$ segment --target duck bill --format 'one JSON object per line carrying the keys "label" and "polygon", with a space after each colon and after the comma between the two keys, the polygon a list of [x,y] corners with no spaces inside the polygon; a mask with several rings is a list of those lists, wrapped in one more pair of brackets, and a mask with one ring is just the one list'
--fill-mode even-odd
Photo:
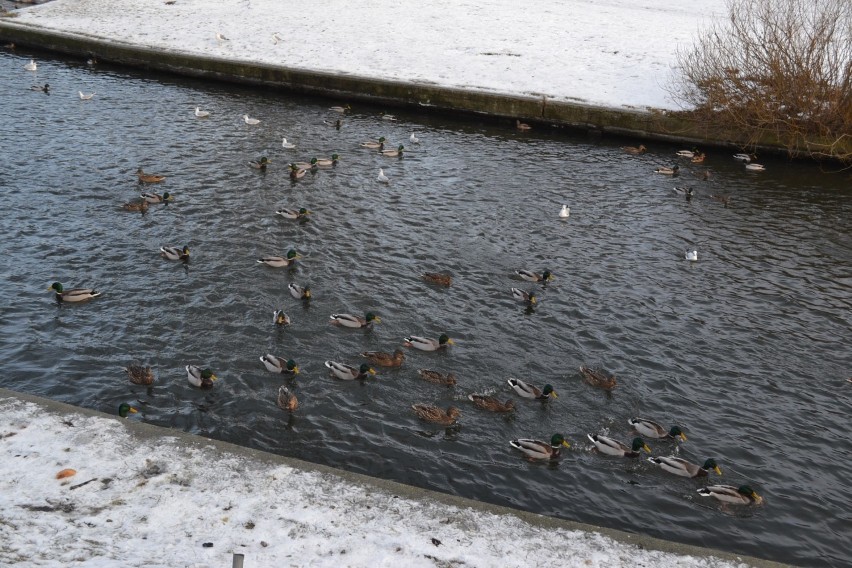
{"label": "duck bill", "polygon": [[380,317],[376,316],[372,321],[375,323],[381,323],[381,321],[382,321]]}
{"label": "duck bill", "polygon": [[563,441],[561,445],[567,448],[570,448],[570,443],[564,440]]}
{"label": "duck bill", "polygon": [[447,345],[453,345],[455,344],[453,339],[448,339],[447,341]]}
{"label": "duck bill", "polygon": [[134,407],[130,407],[129,409],[129,413],[138,413],[138,409],[137,409]]}
{"label": "duck bill", "polygon": [[722,472],[720,468],[717,465],[716,467],[715,465],[714,470],[719,476],[722,476]]}
{"label": "duck bill", "polygon": [[651,448],[646,444],[645,443],[642,447],[643,450],[650,454],[651,452]]}
{"label": "duck bill", "polygon": [[679,436],[683,442],[687,441],[687,436],[683,433],[679,434]]}
{"label": "duck bill", "polygon": [[551,391],[550,396],[552,396],[554,398],[558,398],[556,391]]}
{"label": "duck bill", "polygon": [[210,380],[213,381],[217,380],[217,376],[215,375],[211,375]]}
{"label": "duck bill", "polygon": [[763,502],[763,498],[755,492],[752,493],[752,498],[753,498],[756,504],[760,504]]}
{"label": "duck bill", "polygon": [[293,373],[294,375],[298,375],[300,372],[300,370],[298,366],[297,366],[293,368]]}
{"label": "duck bill", "polygon": [[377,374],[375,370],[371,368],[366,372],[371,375],[375,375]]}

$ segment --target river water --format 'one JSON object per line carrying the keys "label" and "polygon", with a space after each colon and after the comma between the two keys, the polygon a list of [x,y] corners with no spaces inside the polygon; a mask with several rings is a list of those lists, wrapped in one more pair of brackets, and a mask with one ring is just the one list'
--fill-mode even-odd
{"label": "river water", "polygon": [[[762,156],[767,172],[748,172],[725,151],[712,150],[700,168],[680,159],[682,174],[673,180],[653,170],[677,162],[676,147],[652,142],[648,154],[630,157],[618,146],[639,141],[601,140],[538,129],[522,133],[505,124],[399,112],[396,122],[381,119],[383,108],[354,104],[339,130],[324,123],[339,118],[328,106],[344,103],[129,70],[39,54],[37,73],[23,70],[30,53],[0,53],[0,120],[3,250],[0,386],[108,412],[127,401],[141,408],[135,419],[341,468],[522,509],[802,565],[845,565],[852,556],[849,490],[852,271],[850,175]],[[646,461],[601,456],[585,437],[598,431],[626,441],[634,437],[626,421],[636,415],[683,427],[689,438],[685,443],[650,442],[654,454],[716,459],[725,474],[711,482],[749,484],[766,499],[761,507],[721,507],[695,493],[704,482],[667,475]],[[361,350],[395,350],[407,334],[436,337],[445,331],[456,344],[436,354],[407,350],[405,364],[361,383],[330,379],[324,360],[359,364]],[[548,438],[559,431],[573,444],[557,464],[529,463],[507,444],[514,437]],[[120,209],[141,193],[135,174],[138,168],[168,176],[163,184],[143,188],[171,192],[176,201],[141,214]],[[442,429],[417,420],[411,404],[457,405],[462,412],[458,428]],[[507,388],[509,376],[554,386],[560,397],[546,404],[520,399]],[[58,280],[66,286],[97,287],[103,296],[83,305],[57,305],[46,287]],[[339,165],[290,182],[286,163],[337,152]],[[516,400],[518,408],[510,417],[483,412],[466,400],[473,391]],[[293,382],[267,372],[258,358],[266,352],[294,358],[303,371]],[[580,364],[602,367],[618,376],[619,385],[610,395],[581,381]],[[368,331],[332,327],[330,313],[377,313],[383,321]],[[121,367],[135,361],[153,365],[158,379],[152,388],[130,385]],[[211,391],[197,390],[186,381],[186,364],[210,365],[219,378]],[[381,136],[410,150],[402,159],[382,157],[358,144]],[[292,269],[268,269],[255,259],[294,248],[304,256]],[[420,367],[457,373],[456,388],[438,387],[417,377]],[[517,280],[514,270],[548,268],[557,277],[545,287]],[[287,382],[301,400],[292,416],[275,406],[278,385]],[[191,247],[188,266],[159,258],[160,245]],[[510,286],[537,291],[540,300],[533,312],[512,300]],[[273,214],[280,207],[306,207],[314,213],[300,224]],[[419,275],[426,271],[444,271],[455,278],[449,289],[425,283]],[[310,284],[315,299],[306,305],[287,294],[288,283]],[[293,320],[285,329],[272,325],[272,312],[283,307]],[[273,160],[265,174],[246,165],[264,154]],[[672,187],[692,186],[696,196],[688,201]],[[388,186],[375,182],[379,167],[391,178]],[[193,116],[196,105],[212,113],[207,120]],[[251,128],[241,120],[243,113],[262,120]],[[572,209],[567,222],[557,216],[563,203]],[[81,101],[77,91],[97,92],[91,101]],[[694,249],[700,260],[686,262],[685,251]],[[48,82],[50,95],[29,89]],[[728,208],[710,195],[731,196]],[[285,135],[297,149],[281,148]]]}

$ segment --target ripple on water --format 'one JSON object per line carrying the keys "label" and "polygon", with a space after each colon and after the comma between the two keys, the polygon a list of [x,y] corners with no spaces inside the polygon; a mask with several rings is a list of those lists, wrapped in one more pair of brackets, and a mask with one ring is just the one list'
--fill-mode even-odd
{"label": "ripple on water", "polygon": [[[740,166],[723,155],[707,162],[714,176],[705,183],[687,167],[676,182],[651,173],[661,163],[670,163],[674,148],[659,147],[643,156],[626,158],[618,148],[553,133],[519,139],[496,124],[457,123],[442,117],[402,116],[405,125],[387,125],[369,106],[358,110],[340,131],[325,125],[326,105],[264,91],[52,62],[53,97],[23,96],[15,88],[0,91],[8,128],[0,128],[0,144],[46,160],[11,160],[2,174],[6,192],[3,280],[19,294],[5,303],[0,346],[4,386],[110,412],[122,401],[138,401],[143,420],[300,458],[515,507],[672,539],[807,565],[842,564],[848,557],[847,439],[850,307],[848,186],[802,163],[772,168],[764,176],[743,176]],[[683,426],[689,442],[651,442],[655,454],[675,453],[695,461],[717,457],[728,483],[750,482],[768,501],[763,509],[727,509],[696,495],[701,482],[668,476],[646,462],[599,456],[584,435],[599,431],[629,441],[632,415]],[[406,363],[361,383],[332,379],[323,364],[328,358],[359,365],[361,350],[393,351],[409,333],[434,337],[447,332],[457,345],[433,354],[406,349]],[[507,443],[517,437],[545,438],[563,432],[573,445],[559,463],[530,463]],[[399,161],[358,147],[360,141],[385,135],[393,145],[405,142],[414,122],[423,142]],[[446,430],[423,422],[409,409],[414,402],[461,408],[460,427]],[[81,306],[56,305],[46,287],[56,279],[68,286],[96,286],[104,295]],[[548,403],[518,399],[507,387],[508,376],[554,386],[561,397]],[[466,396],[473,391],[516,400],[517,412],[500,417],[473,407]],[[328,323],[332,312],[379,313],[383,322],[368,330],[338,329]],[[287,163],[340,153],[339,165],[290,182]],[[619,386],[610,395],[584,383],[577,370],[584,363],[616,373]],[[151,207],[145,215],[123,212],[120,206],[148,190],[175,195],[174,204]],[[266,353],[294,358],[303,371],[295,380],[268,373],[257,358]],[[150,388],[130,385],[121,368],[133,360],[154,366],[158,381]],[[186,364],[209,365],[220,378],[211,392],[188,385]],[[270,269],[255,260],[293,248],[305,256],[291,269]],[[459,384],[449,389],[418,378],[419,367],[457,373]],[[557,278],[545,288],[514,277],[517,269],[552,270]],[[292,415],[274,404],[280,384],[289,384],[301,402]],[[511,298],[510,286],[538,291],[540,302],[531,313]],[[189,264],[165,261],[157,251],[161,245],[191,247]],[[20,80],[21,55],[0,58],[0,71],[10,84]],[[314,211],[306,224],[275,216],[277,207],[303,207]],[[306,304],[288,295],[288,283],[310,284],[315,298]],[[134,175],[138,167],[168,176],[163,184],[141,186]],[[57,93],[77,91],[81,83],[103,95],[88,104]],[[451,288],[430,285],[419,277],[426,271],[453,275]],[[285,309],[294,323],[281,329],[271,323],[274,309]],[[674,184],[694,185],[696,196],[689,202],[671,192]],[[201,122],[191,114],[201,98],[214,113]],[[265,174],[246,165],[264,154],[273,160]],[[247,112],[264,122],[249,130],[239,118]],[[708,197],[713,193],[733,196],[728,207]],[[697,264],[683,260],[687,249],[700,251]],[[379,167],[392,179],[388,186],[375,181]],[[297,143],[297,150],[280,148],[282,135]],[[572,209],[568,221],[556,216],[563,203]]]}

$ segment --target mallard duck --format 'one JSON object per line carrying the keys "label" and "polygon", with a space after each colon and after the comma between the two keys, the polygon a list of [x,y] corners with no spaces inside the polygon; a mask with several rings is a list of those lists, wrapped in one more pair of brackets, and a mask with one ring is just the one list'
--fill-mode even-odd
{"label": "mallard duck", "polygon": [[509,399],[504,403],[500,402],[497,398],[490,396],[475,394],[469,394],[468,399],[473,402],[476,407],[493,412],[504,413],[515,411],[515,404],[513,400]]}
{"label": "mallard duck", "polygon": [[554,278],[551,272],[547,268],[540,274],[532,271],[521,269],[514,271],[521,279],[532,282],[548,282]]}
{"label": "mallard duck", "polygon": [[742,153],[738,153],[733,155],[733,157],[735,160],[747,163],[751,162],[755,157],[755,156],[751,154]]}
{"label": "mallard duck", "polygon": [[148,212],[149,204],[146,200],[142,199],[139,201],[134,201],[123,204],[122,207],[125,211],[135,212],[139,212],[143,213]]}
{"label": "mallard duck", "polygon": [[570,445],[561,434],[556,433],[551,438],[550,443],[532,439],[516,439],[509,442],[511,446],[523,452],[526,457],[530,459],[541,459],[554,460],[560,457],[562,447],[570,448]]}
{"label": "mallard duck", "polygon": [[197,106],[194,112],[195,116],[199,118],[206,118],[210,116],[210,112],[208,111],[203,111],[198,107]]}
{"label": "mallard duck", "polygon": [[452,285],[452,277],[449,275],[438,273],[425,273],[421,275],[423,279],[431,283],[448,287]]}
{"label": "mallard duck", "polygon": [[679,165],[675,165],[671,167],[659,167],[653,172],[665,175],[673,175],[671,176],[677,175],[679,171]]}
{"label": "mallard duck", "polygon": [[713,497],[725,503],[738,504],[761,504],[763,500],[749,485],[742,485],[737,487],[726,485],[713,485],[701,488],[696,491],[701,495],[707,497]]}
{"label": "mallard duck", "polygon": [[333,127],[338,130],[342,127],[342,120],[338,119],[334,121],[325,120],[322,122],[328,126],[329,126]]}
{"label": "mallard duck", "polygon": [[454,341],[445,334],[441,334],[437,340],[435,339],[412,335],[404,338],[404,346],[426,351],[434,351],[454,344]]}
{"label": "mallard duck", "polygon": [[39,85],[33,85],[30,89],[34,91],[38,91],[43,92],[46,94],[50,94],[50,87],[48,83],[45,83],[43,86]]}
{"label": "mallard duck", "polygon": [[685,434],[678,426],[673,426],[668,430],[658,423],[648,419],[635,417],[628,420],[628,424],[632,426],[640,435],[653,439],[672,439],[679,437],[683,442],[688,440]]}
{"label": "mallard duck", "polygon": [[130,414],[139,412],[137,411],[139,410],[126,403],[121,403],[118,408],[118,415],[123,418],[127,418]]}
{"label": "mallard duck", "polygon": [[745,169],[751,171],[764,171],[767,169],[763,165],[755,163],[748,163],[745,165]]}
{"label": "mallard duck", "polygon": [[529,398],[542,400],[546,400],[550,398],[559,398],[552,386],[553,385],[547,384],[541,389],[522,380],[514,378],[509,378],[507,382],[512,389],[520,396],[525,398]]}
{"label": "mallard duck", "polygon": [[681,458],[670,456],[668,457],[647,457],[648,461],[660,466],[665,471],[679,476],[693,478],[707,476],[710,470],[714,470],[720,477],[723,473],[713,458],[707,459],[702,466],[691,463]]}
{"label": "mallard duck", "polygon": [[698,152],[697,148],[692,150],[681,150],[676,152],[676,155],[680,157],[689,158],[693,158]]}
{"label": "mallard duck", "polygon": [[271,354],[267,354],[260,357],[260,360],[264,365],[268,371],[275,373],[291,375],[299,374],[300,371],[294,360],[290,359],[284,360],[284,359]]}
{"label": "mallard duck", "polygon": [[350,105],[348,104],[347,104],[343,106],[333,106],[328,109],[334,112],[343,113],[344,113],[351,109]]}
{"label": "mallard duck", "polygon": [[333,361],[325,361],[325,366],[330,369],[332,374],[336,377],[342,380],[366,379],[368,375],[375,375],[376,371],[370,367],[367,363],[363,363],[357,368],[353,366]]}
{"label": "mallard duck", "polygon": [[78,93],[80,100],[85,100],[83,101],[92,100],[96,93],[94,92],[88,94],[81,92],[83,91],[78,91]]}
{"label": "mallard duck", "polygon": [[384,173],[382,168],[380,168],[377,176],[377,180],[378,182],[388,184],[389,180],[388,176]]}
{"label": "mallard duck", "polygon": [[422,379],[432,383],[447,386],[452,386],[456,385],[457,381],[456,375],[453,373],[441,373],[437,371],[426,369],[419,369],[418,374]]}
{"label": "mallard duck", "polygon": [[698,259],[697,250],[694,250],[690,251],[686,251],[685,255],[685,259],[688,261],[696,262]]}
{"label": "mallard duck", "polygon": [[377,149],[382,148],[386,139],[382,136],[376,141],[371,140],[359,143],[359,146],[363,148],[373,149]]}
{"label": "mallard duck", "polygon": [[190,259],[190,254],[189,248],[186,245],[182,248],[167,246],[162,246],[160,249],[161,256],[166,259],[171,260],[180,260],[186,262]]}
{"label": "mallard duck", "polygon": [[409,137],[409,141],[414,144],[419,144],[420,140],[416,135],[416,134],[412,132]]}
{"label": "mallard duck", "polygon": [[633,439],[631,447],[617,440],[599,434],[593,435],[588,433],[588,437],[594,444],[600,452],[609,455],[633,458],[638,456],[640,448],[650,454],[651,450],[641,438],[637,437]]}
{"label": "mallard duck", "polygon": [[245,124],[250,125],[255,125],[259,124],[260,120],[255,118],[253,118],[246,114],[244,114],[243,117]]}
{"label": "mallard duck", "polygon": [[427,421],[441,425],[448,426],[455,424],[461,413],[459,409],[453,406],[448,407],[446,411],[436,406],[421,404],[415,404],[411,407],[421,420]]}
{"label": "mallard duck", "polygon": [[32,59],[23,67],[28,71],[37,71],[38,66],[36,62]]}
{"label": "mallard duck", "polygon": [[282,148],[287,149],[293,149],[297,146],[294,143],[288,142],[286,137],[285,136],[282,140]]}
{"label": "mallard duck", "polygon": [[276,211],[276,214],[288,219],[301,220],[306,219],[307,215],[311,214],[311,211],[303,207],[298,209],[286,208],[282,208]]}
{"label": "mallard duck", "polygon": [[528,131],[532,129],[532,128],[529,124],[521,122],[520,120],[516,120],[516,128],[521,131]]}
{"label": "mallard duck", "polygon": [[401,366],[405,359],[404,352],[400,349],[396,349],[393,354],[379,351],[369,351],[361,352],[360,356],[368,359],[372,364],[383,367],[397,367]]}
{"label": "mallard duck", "polygon": [[559,213],[559,217],[563,219],[569,218],[570,214],[570,208],[566,205],[562,205],[562,207]]}
{"label": "mallard duck", "polygon": [[683,195],[688,202],[694,195],[694,190],[690,187],[685,187],[679,186],[673,188],[673,192],[680,195]]}
{"label": "mallard duck", "polygon": [[625,152],[636,155],[645,153],[647,149],[644,145],[641,145],[637,147],[629,146],[625,146],[621,148]]}
{"label": "mallard duck", "polygon": [[262,263],[268,266],[276,268],[287,267],[293,265],[298,259],[303,257],[293,249],[290,249],[287,253],[286,257],[278,256],[269,256],[263,257],[257,260],[258,263]]}
{"label": "mallard duck", "polygon": [[610,375],[603,370],[599,369],[593,369],[581,365],[579,369],[584,381],[588,384],[592,386],[606,390],[611,390],[616,387],[617,383],[615,375]]}
{"label": "mallard duck", "polygon": [[257,160],[252,160],[248,162],[248,165],[254,169],[265,170],[271,161],[265,156],[263,156]]}
{"label": "mallard duck", "polygon": [[276,403],[279,408],[293,413],[298,407],[298,400],[294,394],[285,386],[281,385],[279,388]]}
{"label": "mallard duck", "polygon": [[722,195],[714,194],[709,197],[723,204],[726,209],[729,206],[731,199],[729,195]]}
{"label": "mallard duck", "polygon": [[291,164],[291,170],[293,165],[294,166],[300,169],[305,170],[313,170],[317,168],[317,158],[313,157],[309,162],[295,162]]}
{"label": "mallard duck", "polygon": [[374,323],[381,323],[381,318],[377,316],[372,312],[367,312],[364,317],[357,316],[350,314],[332,314],[330,317],[330,323],[351,328],[362,328],[370,326]]}
{"label": "mallard duck", "polygon": [[204,389],[212,389],[213,383],[217,378],[210,368],[202,369],[195,365],[186,365],[186,369],[189,383],[194,386]]}
{"label": "mallard duck", "polygon": [[291,295],[292,296],[297,299],[308,300],[312,298],[310,287],[306,285],[303,287],[293,283],[288,284],[288,289]]}
{"label": "mallard duck", "polygon": [[301,179],[306,175],[307,171],[306,169],[298,167],[296,164],[290,164],[290,168],[289,177],[294,180]]}
{"label": "mallard duck", "polygon": [[127,374],[131,383],[135,384],[148,386],[154,383],[155,377],[153,372],[150,366],[145,366],[132,364],[124,368],[124,370]]}
{"label": "mallard duck", "polygon": [[273,323],[280,326],[289,326],[291,323],[290,317],[285,313],[283,309],[279,310],[275,310],[273,316]]}
{"label": "mallard duck", "polygon": [[136,173],[138,178],[141,183],[159,183],[165,180],[167,178],[162,175],[150,174],[146,174],[141,167],[138,168]]}
{"label": "mallard duck", "polygon": [[62,284],[58,282],[55,282],[47,289],[55,291],[56,300],[62,302],[80,302],[92,299],[101,295],[101,292],[94,289],[82,288],[75,288],[67,290],[64,289]]}
{"label": "mallard duck", "polygon": [[523,302],[531,306],[535,305],[537,302],[537,298],[534,292],[527,292],[518,288],[510,287],[510,290],[514,299],[518,301]]}
{"label": "mallard duck", "polygon": [[329,158],[315,158],[311,161],[320,167],[329,167],[335,165],[339,160],[339,154],[335,153]]}
{"label": "mallard duck", "polygon": [[691,162],[694,163],[703,163],[705,159],[706,155],[706,154],[702,152],[695,155],[691,158]]}
{"label": "mallard duck", "polygon": [[388,157],[402,157],[404,150],[404,146],[400,144],[396,149],[382,149],[378,152],[382,155]]}
{"label": "mallard duck", "polygon": [[163,192],[165,193],[161,195],[156,193],[146,192],[140,193],[140,197],[146,201],[150,204],[167,204],[170,202],[174,201],[174,197],[168,192]]}

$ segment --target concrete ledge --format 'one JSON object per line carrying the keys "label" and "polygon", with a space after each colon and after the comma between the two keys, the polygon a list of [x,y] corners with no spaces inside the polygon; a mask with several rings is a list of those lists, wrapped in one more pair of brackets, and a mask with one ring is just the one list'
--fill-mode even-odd
{"label": "concrete ledge", "polygon": [[510,515],[534,526],[599,533],[619,542],[647,549],[682,555],[742,563],[759,568],[782,568],[788,565],[766,560],[668,541],[637,534],[545,516],[406,485],[397,482],[380,479],[231,444],[145,423],[125,420],[111,415],[50,400],[35,396],[0,388],[0,400],[7,399],[21,400],[39,405],[44,411],[65,417],[75,414],[117,420],[134,436],[143,440],[165,437],[178,438],[184,446],[211,449],[220,454],[237,455],[246,460],[277,465],[283,465],[304,471],[316,472],[337,477],[340,481],[416,500],[441,503],[461,508],[468,508],[497,515]]}
{"label": "concrete ledge", "polygon": [[[0,18],[0,40],[34,48],[85,57],[95,56],[102,61],[194,77],[281,89],[295,93],[414,109],[419,111],[451,113],[503,120],[522,119],[542,126],[571,128],[619,136],[698,145],[740,149],[747,146],[747,137],[740,133],[722,131],[709,125],[696,122],[669,112],[607,107],[553,100],[546,97],[527,97],[490,92],[449,88],[425,83],[400,82],[269,65],[168,50],[109,40],[100,37],[67,33],[18,22],[13,18]],[[788,152],[773,136],[765,135],[755,147],[763,152],[780,154]]]}

